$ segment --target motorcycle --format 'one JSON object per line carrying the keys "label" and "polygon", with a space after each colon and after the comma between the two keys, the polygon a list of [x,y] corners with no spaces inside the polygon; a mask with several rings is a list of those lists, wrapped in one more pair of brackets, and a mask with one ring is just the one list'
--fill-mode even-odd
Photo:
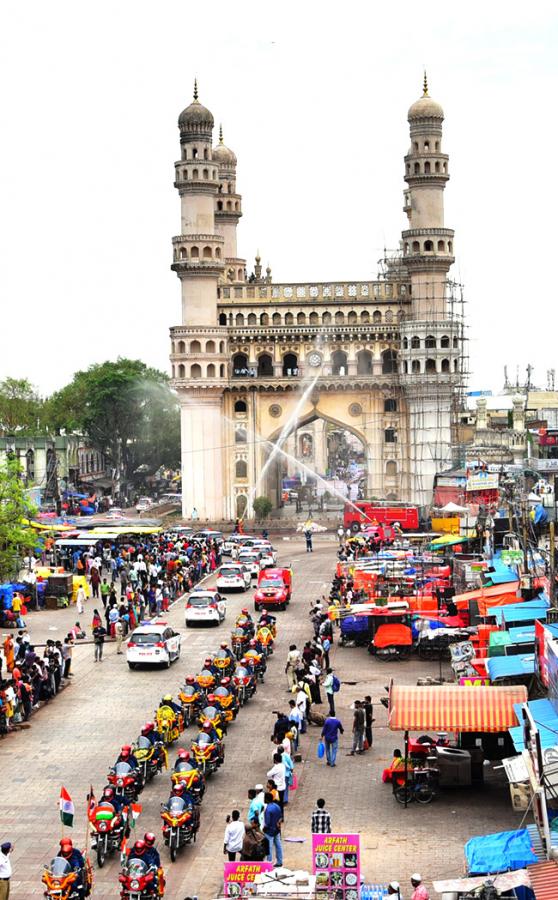
{"label": "motorcycle", "polygon": [[201,708],[206,705],[206,695],[196,685],[186,685],[178,695],[178,698],[182,705],[182,712],[184,723],[184,728],[187,728],[194,719]]}
{"label": "motorcycle", "polygon": [[195,803],[200,805],[206,788],[205,778],[201,770],[192,765],[189,761],[178,760],[175,765],[171,777],[173,785],[183,782],[193,797]]}
{"label": "motorcycle", "polygon": [[195,842],[200,820],[199,808],[183,797],[171,796],[166,804],[161,807],[162,826],[164,843],[169,847],[171,863],[175,861],[179,849],[187,843]]}
{"label": "motorcycle", "polygon": [[146,737],[140,734],[132,753],[137,760],[142,779],[144,785],[154,777],[158,773],[162,771],[163,766],[168,767],[167,751],[162,743],[154,744]]}
{"label": "motorcycle", "polygon": [[221,678],[225,676],[230,676],[235,667],[235,661],[233,657],[226,654],[220,655],[219,651],[213,658],[212,663],[218,671]]}
{"label": "motorcycle", "polygon": [[265,655],[268,656],[273,653],[273,648],[274,638],[271,629],[266,626],[260,626],[256,634],[256,640],[263,646]]}
{"label": "motorcycle", "polygon": [[88,814],[92,835],[92,850],[96,852],[98,866],[102,869],[108,855],[121,847],[126,829],[125,819],[121,814],[117,814],[113,805],[107,801],[102,801]]}
{"label": "motorcycle", "polygon": [[257,685],[256,678],[253,672],[244,666],[241,665],[236,668],[233,677],[234,682],[239,692],[239,699],[240,705],[244,705],[255,693],[257,689]]}
{"label": "motorcycle", "polygon": [[244,658],[253,666],[256,677],[262,684],[264,681],[264,677],[267,667],[265,659],[263,655],[254,650],[249,650],[244,654]]}
{"label": "motorcycle", "polygon": [[126,863],[119,877],[121,888],[120,894],[121,900],[150,900],[161,895],[159,887],[159,874],[154,866],[148,867],[145,861],[137,858],[129,858]]}
{"label": "motorcycle", "polygon": [[200,689],[207,694],[211,692],[216,683],[216,678],[215,674],[208,669],[204,668],[201,672],[196,679]]}
{"label": "motorcycle", "polygon": [[184,725],[183,718],[181,713],[177,713],[169,705],[161,705],[156,712],[156,718],[157,730],[162,736],[164,745],[169,746],[177,740],[184,729]]}
{"label": "motorcycle", "polygon": [[252,637],[254,634],[255,629],[253,621],[243,614],[242,614],[237,617],[235,624],[235,629],[240,629],[248,635],[248,639]]}
{"label": "motorcycle", "polygon": [[233,694],[226,688],[221,686],[216,688],[212,696],[214,705],[220,710],[226,724],[230,724],[237,716],[239,707],[238,702]]}
{"label": "motorcycle", "polygon": [[45,886],[44,896],[50,900],[81,900],[83,893],[81,882],[85,885],[85,897],[90,894],[93,880],[89,860],[87,860],[85,870],[81,872],[72,869],[68,861],[64,857],[58,856],[51,861],[50,865],[45,865],[42,877],[42,881]]}
{"label": "motorcycle", "polygon": [[250,637],[241,627],[236,627],[231,634],[231,645],[232,651],[236,657],[237,661],[243,657],[245,649],[247,648]]}
{"label": "motorcycle", "polygon": [[110,771],[108,775],[108,782],[114,787],[116,795],[128,802],[135,802],[137,799],[143,787],[143,783],[140,769],[133,769],[127,762],[118,762]]}
{"label": "motorcycle", "polygon": [[215,773],[224,760],[224,746],[223,741],[211,742],[206,734],[201,733],[196,741],[192,743],[191,750],[196,761],[197,766],[204,775],[210,775]]}
{"label": "motorcycle", "polygon": [[226,731],[226,723],[224,715],[214,702],[214,696],[212,693],[208,699],[209,705],[202,710],[198,719],[198,723],[201,727],[204,723],[204,722],[209,721],[220,738]]}

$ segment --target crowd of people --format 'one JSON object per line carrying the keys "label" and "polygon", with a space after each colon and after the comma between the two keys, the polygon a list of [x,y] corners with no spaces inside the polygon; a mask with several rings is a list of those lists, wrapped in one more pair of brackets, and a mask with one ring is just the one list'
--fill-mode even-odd
{"label": "crowd of people", "polygon": [[34,647],[26,630],[19,630],[14,640],[12,634],[7,634],[3,641],[3,656],[6,669],[5,677],[0,677],[0,735],[4,735],[23,722],[27,722],[31,715],[42,703],[49,702],[56,695],[72,676],[71,667],[75,634],[69,632],[62,641],[49,639],[42,648]]}

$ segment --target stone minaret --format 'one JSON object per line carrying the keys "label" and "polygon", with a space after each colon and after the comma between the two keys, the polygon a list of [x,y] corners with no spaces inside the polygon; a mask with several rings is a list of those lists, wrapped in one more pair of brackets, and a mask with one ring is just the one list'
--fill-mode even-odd
{"label": "stone minaret", "polygon": [[218,326],[218,286],[225,269],[225,239],[215,224],[216,201],[221,183],[218,163],[213,159],[212,136],[214,121],[212,113],[199,102],[196,82],[193,101],[179,116],[180,158],[175,164],[175,183],[181,202],[181,233],[173,239],[173,269],[180,279],[182,298],[182,325],[171,329],[173,383],[181,403],[181,420],[183,515],[189,518],[195,507],[201,520],[219,521],[222,515],[223,479],[223,391],[226,384],[228,353],[226,328]]}
{"label": "stone minaret", "polygon": [[444,190],[448,178],[448,156],[442,152],[442,125],[444,114],[441,106],[430,98],[425,74],[422,96],[410,107],[408,114],[411,145],[405,160],[405,177],[408,187],[405,193],[404,210],[407,214],[410,227],[402,232],[403,263],[409,275],[412,308],[402,318],[400,369],[409,415],[409,442],[411,499],[423,507],[431,502],[434,474],[451,466],[453,406],[457,386],[461,377],[459,359],[462,349],[462,323],[456,319],[447,299],[447,274],[454,260],[453,251],[454,232],[444,226]]}
{"label": "stone minaret", "polygon": [[218,192],[215,202],[215,225],[217,233],[223,236],[224,240],[225,271],[224,276],[225,282],[244,282],[246,278],[246,261],[237,257],[237,226],[242,213],[242,196],[236,192],[236,171],[237,159],[235,153],[224,145],[222,127],[220,127],[219,138],[219,143],[213,150],[213,160],[217,162],[219,169],[219,185]]}

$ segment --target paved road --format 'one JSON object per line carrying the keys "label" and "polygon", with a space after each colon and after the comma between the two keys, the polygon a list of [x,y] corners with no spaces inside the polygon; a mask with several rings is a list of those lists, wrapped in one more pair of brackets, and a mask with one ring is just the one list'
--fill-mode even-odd
{"label": "paved road", "polygon": [[[183,632],[182,659],[169,670],[129,671],[123,658],[108,644],[104,663],[94,664],[90,645],[75,650],[73,685],[33,718],[31,728],[6,738],[1,744],[0,836],[15,841],[13,900],[42,896],[40,881],[42,864],[50,858],[61,833],[57,807],[60,784],[65,784],[76,804],[76,825],[73,836],[82,845],[85,826],[85,796],[91,782],[98,794],[120,745],[134,739],[166,690],[176,691],[186,673],[197,670],[204,655],[228,635],[236,614],[250,595],[230,595],[227,621],[220,629],[184,630],[182,602],[175,605],[168,615],[169,622]],[[332,660],[344,685],[338,697],[338,712],[346,727],[335,773],[315,758],[319,729],[311,729],[302,742],[303,761],[297,768],[300,786],[289,805],[285,825],[285,864],[297,868],[310,868],[310,816],[318,796],[325,796],[335,829],[362,832],[363,870],[368,880],[384,881],[396,877],[406,886],[410,873],[419,869],[426,879],[460,874],[463,868],[463,844],[473,835],[517,826],[518,816],[511,811],[507,786],[491,783],[483,793],[447,791],[431,807],[400,809],[380,775],[402,737],[387,730],[385,709],[377,705],[374,750],[361,757],[345,757],[350,747],[351,702],[369,692],[378,701],[391,673],[401,682],[415,683],[418,675],[433,674],[437,666],[409,661],[390,668],[370,658],[363,649],[335,647]],[[162,853],[168,878],[168,897],[179,900],[190,894],[209,900],[218,895],[223,863],[222,844],[225,814],[235,807],[246,813],[248,787],[264,779],[271,762],[272,711],[288,701],[283,662],[290,642],[301,644],[309,637],[308,603],[322,594],[330,580],[335,560],[335,543],[316,543],[314,555],[305,555],[302,541],[278,541],[280,562],[294,562],[294,599],[288,612],[280,614],[277,650],[271,661],[266,681],[228,732],[225,764],[210,782],[202,807],[202,822],[197,844],[185,849],[172,867],[165,849]],[[168,796],[168,775],[159,776],[143,791],[139,830],[160,832],[159,804]],[[65,631],[75,615],[69,610],[31,615],[30,632],[36,641]],[[94,897],[118,897],[118,862],[113,860],[95,873]],[[177,746],[189,746],[190,734],[185,733]]]}

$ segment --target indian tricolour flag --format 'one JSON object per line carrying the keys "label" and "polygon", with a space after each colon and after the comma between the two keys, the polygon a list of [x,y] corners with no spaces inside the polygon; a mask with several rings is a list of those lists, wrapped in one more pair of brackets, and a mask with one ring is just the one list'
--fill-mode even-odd
{"label": "indian tricolour flag", "polygon": [[73,827],[74,813],[75,811],[73,802],[70,796],[63,786],[61,789],[59,804],[61,822],[64,826]]}

